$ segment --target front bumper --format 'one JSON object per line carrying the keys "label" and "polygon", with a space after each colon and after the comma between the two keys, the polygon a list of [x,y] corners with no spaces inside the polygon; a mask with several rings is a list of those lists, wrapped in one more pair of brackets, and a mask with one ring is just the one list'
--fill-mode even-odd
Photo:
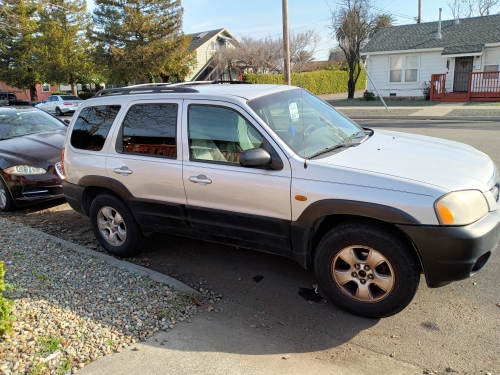
{"label": "front bumper", "polygon": [[497,249],[500,238],[500,209],[489,213],[484,217],[476,222],[466,226],[456,227],[432,226],[417,226],[397,225],[412,240],[419,253],[422,262],[428,287],[440,287],[452,282],[468,278],[480,270],[486,263]]}
{"label": "front bumper", "polygon": [[40,201],[50,200],[54,199],[63,198],[64,196],[60,178],[52,173],[48,173],[43,175],[19,176],[13,176],[2,173],[2,175],[12,196],[17,206],[22,206]]}

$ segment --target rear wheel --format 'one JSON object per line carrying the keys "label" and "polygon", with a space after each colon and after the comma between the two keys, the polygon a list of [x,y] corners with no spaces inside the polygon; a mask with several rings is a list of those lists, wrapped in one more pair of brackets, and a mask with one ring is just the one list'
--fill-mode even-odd
{"label": "rear wheel", "polygon": [[60,108],[58,107],[56,107],[55,111],[57,116],[62,116],[63,114]]}
{"label": "rear wheel", "polygon": [[322,240],[318,246],[315,256],[315,270],[321,289],[331,301],[343,309],[351,313],[367,317],[380,318],[393,315],[404,309],[412,300],[417,290],[420,277],[420,269],[412,249],[400,237],[383,226],[370,223],[356,222],[342,224],[332,229]]}
{"label": "rear wheel", "polygon": [[7,212],[14,210],[16,206],[8,188],[7,187],[6,183],[4,182],[3,178],[0,177],[0,211]]}
{"label": "rear wheel", "polygon": [[134,255],[139,252],[143,237],[142,231],[128,208],[121,200],[114,196],[109,194],[103,194],[96,197],[93,201],[90,208],[90,214],[91,226],[94,233],[99,242],[109,253],[123,257],[129,257]]}

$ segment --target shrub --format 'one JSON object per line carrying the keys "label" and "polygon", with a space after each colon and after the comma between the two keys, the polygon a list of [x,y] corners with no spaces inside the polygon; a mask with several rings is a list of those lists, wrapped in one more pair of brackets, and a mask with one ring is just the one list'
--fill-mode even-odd
{"label": "shrub", "polygon": [[423,84],[422,90],[423,96],[425,100],[430,100],[430,89],[431,87],[429,83],[425,82]]}
{"label": "shrub", "polygon": [[79,92],[78,95],[82,100],[86,100],[93,97],[96,93],[94,92]]}
{"label": "shrub", "polygon": [[[347,92],[348,72],[340,70],[331,71],[329,70],[318,70],[318,71],[302,73],[292,73],[291,81],[292,85],[302,87],[317,95],[339,93]],[[245,74],[242,79],[246,82],[262,84],[283,84],[284,80],[283,74]],[[358,80],[356,87],[357,91],[366,87],[366,76],[363,71]]]}
{"label": "shrub", "polygon": [[5,290],[5,286],[4,277],[6,270],[6,264],[0,261],[0,338],[6,333],[10,333],[12,331],[12,327],[14,319],[12,313],[14,306],[14,302],[3,297],[3,293]]}
{"label": "shrub", "polygon": [[376,95],[373,92],[369,91],[365,91],[363,94],[364,99],[367,101],[373,101],[377,99]]}

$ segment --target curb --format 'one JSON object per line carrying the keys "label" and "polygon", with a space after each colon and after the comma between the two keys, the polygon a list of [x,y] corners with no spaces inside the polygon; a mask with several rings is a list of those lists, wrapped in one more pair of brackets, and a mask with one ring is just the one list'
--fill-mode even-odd
{"label": "curb", "polygon": [[385,120],[408,120],[412,121],[430,120],[468,121],[485,121],[500,122],[500,117],[457,117],[435,116],[377,116],[347,116],[351,119],[356,120],[376,120],[380,119]]}
{"label": "curb", "polygon": [[0,218],[3,220],[8,220],[10,222],[28,229],[38,236],[52,240],[76,252],[87,256],[91,256],[99,259],[112,266],[124,269],[134,274],[141,276],[146,276],[153,280],[171,287],[177,291],[200,295],[200,293],[182,282],[171,277],[138,265],[125,261],[117,259],[110,255],[95,251],[65,240],[59,238],[19,223],[11,221],[5,218]]}

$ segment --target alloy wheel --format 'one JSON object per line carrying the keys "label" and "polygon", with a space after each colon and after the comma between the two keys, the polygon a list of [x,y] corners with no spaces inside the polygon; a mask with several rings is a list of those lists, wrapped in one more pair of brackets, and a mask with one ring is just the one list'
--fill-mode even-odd
{"label": "alloy wheel", "polygon": [[97,216],[97,222],[99,230],[103,238],[110,244],[114,246],[121,246],[126,241],[127,235],[127,229],[123,218],[118,211],[113,208],[109,206],[104,206],[98,211]]}
{"label": "alloy wheel", "polygon": [[349,297],[359,302],[366,303],[372,303],[380,301],[387,297],[393,289],[395,281],[395,277],[393,269],[390,263],[384,255],[372,248],[364,246],[350,246],[341,250],[335,257],[332,262],[331,271],[334,281],[342,292]]}

